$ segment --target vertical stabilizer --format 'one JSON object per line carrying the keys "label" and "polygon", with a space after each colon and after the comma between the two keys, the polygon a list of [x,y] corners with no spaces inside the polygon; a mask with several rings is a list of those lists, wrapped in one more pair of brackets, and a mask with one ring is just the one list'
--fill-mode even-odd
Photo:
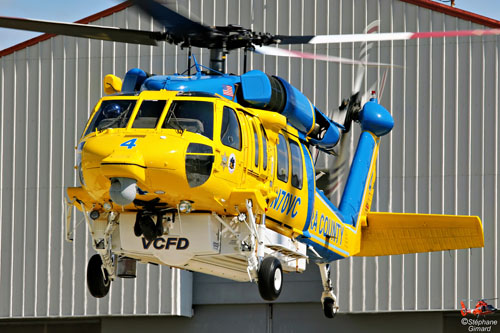
{"label": "vertical stabilizer", "polygon": [[373,194],[376,171],[376,163],[379,147],[380,137],[388,133],[392,130],[394,123],[393,118],[387,110],[379,104],[375,98],[373,98],[365,104],[359,115],[359,120],[362,131],[351,167],[339,208],[344,218],[344,222],[352,225],[357,229],[361,223],[366,222],[366,216],[370,210]]}

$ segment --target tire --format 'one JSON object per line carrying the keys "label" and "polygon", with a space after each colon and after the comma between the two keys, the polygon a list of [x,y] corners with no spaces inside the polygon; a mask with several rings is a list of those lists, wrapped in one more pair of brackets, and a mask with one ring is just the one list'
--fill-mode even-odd
{"label": "tire", "polygon": [[283,281],[283,275],[282,266],[280,262],[277,258],[273,257],[266,257],[262,262],[258,274],[258,286],[260,294],[263,299],[267,301],[272,301],[277,299],[281,293]]}
{"label": "tire", "polygon": [[336,309],[334,307],[334,301],[333,299],[328,297],[324,299],[323,304],[324,315],[328,318],[334,318],[336,313]]}
{"label": "tire", "polygon": [[103,298],[108,294],[110,287],[111,282],[106,271],[104,269],[104,276],[103,273],[102,264],[102,260],[99,254],[94,254],[91,258],[88,263],[87,270],[87,284],[90,294],[94,297],[99,298]]}

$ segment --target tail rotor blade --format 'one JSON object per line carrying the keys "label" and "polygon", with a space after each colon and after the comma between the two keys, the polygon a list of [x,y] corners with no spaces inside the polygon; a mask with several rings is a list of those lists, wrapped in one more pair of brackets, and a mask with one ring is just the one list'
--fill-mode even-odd
{"label": "tail rotor blade", "polygon": [[[327,195],[331,195],[339,188],[344,176],[350,152],[350,138],[349,134],[350,130],[350,125],[354,117],[353,113],[354,109],[360,108],[363,102],[369,98],[366,93],[359,99],[365,75],[367,63],[369,65],[368,58],[370,49],[373,47],[373,43],[365,43],[360,52],[353,87],[352,93],[344,108],[338,112],[339,117],[343,115],[345,129],[342,133],[339,147],[333,168],[329,176],[329,184],[326,190]],[[370,34],[378,32],[379,28],[379,20],[376,20],[368,24],[363,33]],[[376,84],[374,84],[369,91],[373,90]]]}
{"label": "tail rotor blade", "polygon": [[380,83],[378,91],[379,91],[379,100],[382,100],[384,90],[387,76],[387,70],[386,68],[383,74],[382,79]]}
{"label": "tail rotor blade", "polygon": [[340,144],[336,158],[332,168],[329,174],[328,183],[327,187],[325,189],[325,194],[329,197],[335,193],[340,188],[347,165],[349,155],[350,151],[349,146],[349,132],[343,132],[340,139]]}

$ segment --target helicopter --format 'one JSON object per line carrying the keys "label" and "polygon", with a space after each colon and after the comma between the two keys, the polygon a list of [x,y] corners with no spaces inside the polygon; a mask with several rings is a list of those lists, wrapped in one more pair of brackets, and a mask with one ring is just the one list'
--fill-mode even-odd
{"label": "helicopter", "polygon": [[[362,105],[358,88],[340,106],[346,115],[343,124],[334,121],[313,105],[306,96],[284,79],[257,70],[245,71],[240,75],[225,74],[225,56],[232,50],[254,51],[262,54],[307,57],[311,55],[270,47],[275,44],[332,43],[473,35],[498,34],[495,30],[423,33],[387,33],[333,36],[289,36],[260,33],[234,25],[210,27],[194,21],[155,1],[146,0],[132,2],[165,26],[164,33],[0,17],[0,26],[92,38],[150,45],[165,41],[186,48],[197,47],[210,49],[210,67],[204,67],[190,56],[187,75],[153,75],[137,68],[129,70],[122,79],[111,74],[104,78],[105,97],[97,102],[77,146],[77,170],[81,186],[68,188],[66,227],[68,241],[73,239],[71,210],[75,207],[83,212],[97,254],[90,259],[87,268],[87,283],[90,293],[96,297],[106,297],[112,281],[118,277],[135,277],[136,262],[157,264],[210,274],[239,281],[257,282],[261,296],[268,301],[276,300],[282,291],[284,272],[303,272],[308,261],[316,263],[320,269],[323,287],[321,298],[324,314],[331,319],[338,310],[328,263],[352,256],[375,256],[445,250],[485,246],[482,225],[479,217],[371,212],[378,150],[382,136],[389,134],[394,125],[391,114],[379,104],[375,95]],[[311,150],[316,149],[327,154],[340,154],[336,149],[350,129],[352,121],[361,124],[361,134],[340,204],[336,207],[316,186],[317,177]],[[361,61],[353,64],[369,65],[368,61]]]}
{"label": "helicopter", "polygon": [[478,317],[482,315],[483,316],[494,313],[498,310],[494,307],[494,306],[487,303],[486,301],[489,300],[495,300],[496,298],[492,299],[482,299],[477,301],[475,308],[471,309],[467,309],[465,305],[463,299],[461,302],[461,313],[464,317],[470,314],[474,315]]}

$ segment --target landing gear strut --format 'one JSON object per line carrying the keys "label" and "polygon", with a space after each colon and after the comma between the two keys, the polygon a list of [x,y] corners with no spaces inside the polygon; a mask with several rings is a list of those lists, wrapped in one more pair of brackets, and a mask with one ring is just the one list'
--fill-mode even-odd
{"label": "landing gear strut", "polygon": [[325,263],[318,263],[318,268],[319,266],[323,287],[323,292],[321,298],[322,305],[324,313],[327,318],[334,318],[334,317],[338,310],[338,306],[337,304],[336,297],[333,292],[333,289],[330,277],[330,265]]}

